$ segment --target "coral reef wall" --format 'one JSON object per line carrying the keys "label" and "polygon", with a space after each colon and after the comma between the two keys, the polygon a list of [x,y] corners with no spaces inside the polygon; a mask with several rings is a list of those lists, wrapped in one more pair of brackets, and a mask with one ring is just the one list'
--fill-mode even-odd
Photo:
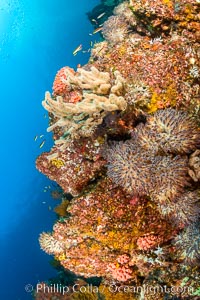
{"label": "coral reef wall", "polygon": [[[62,202],[56,211],[60,216],[54,225],[51,233],[42,232],[39,238],[41,248],[56,259],[63,268],[85,278],[97,276],[101,278],[100,291],[103,285],[105,299],[115,299],[109,293],[109,285],[114,283],[118,287],[136,285],[167,286],[168,290],[158,290],[156,296],[143,291],[134,292],[134,297],[126,294],[127,299],[170,299],[175,294],[178,299],[197,299],[200,294],[198,287],[200,260],[200,229],[199,225],[200,209],[200,54],[199,40],[200,36],[200,2],[195,0],[182,0],[178,1],[164,0],[155,1],[141,0],[128,1],[104,1],[88,15],[96,26],[102,17],[103,22],[98,30],[102,36],[102,40],[93,45],[89,62],[85,65],[74,70],[67,66],[58,71],[53,84],[53,93],[46,92],[42,105],[49,113],[49,125],[48,130],[53,132],[54,145],[50,151],[41,154],[36,161],[37,169],[59,185],[61,189]],[[118,294],[118,299],[125,299],[125,294]],[[87,299],[98,299],[97,294]],[[38,294],[35,299],[44,299]],[[69,193],[72,199],[67,201]],[[108,6],[109,10],[101,11]]]}

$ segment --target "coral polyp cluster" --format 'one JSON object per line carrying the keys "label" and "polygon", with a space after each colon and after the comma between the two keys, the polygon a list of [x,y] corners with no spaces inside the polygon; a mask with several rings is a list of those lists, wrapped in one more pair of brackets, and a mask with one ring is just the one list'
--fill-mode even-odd
{"label": "coral polyp cluster", "polygon": [[[76,70],[66,66],[58,72],[54,81],[52,94],[47,92],[42,104],[49,113],[50,121],[48,131],[52,131],[54,144],[51,150],[42,154],[37,158],[36,165],[39,170],[59,185],[59,191],[53,193],[59,195],[61,202],[55,209],[58,218],[51,233],[41,233],[39,240],[41,248],[47,253],[53,255],[62,270],[67,270],[85,278],[98,277],[100,295],[106,299],[178,299],[190,299],[199,293],[198,288],[200,260],[199,224],[200,216],[200,97],[199,72],[200,68],[199,35],[200,31],[198,17],[200,4],[196,0],[164,1],[135,0],[125,1],[102,0],[102,4],[94,9],[89,15],[95,27],[94,34],[99,31],[104,39],[93,45],[89,62]],[[160,290],[156,296],[141,290],[133,293],[110,293],[109,288],[111,283],[122,289],[126,286],[160,285],[170,287],[191,287],[192,291],[177,290],[172,296],[171,290]],[[97,294],[86,294],[96,300]],[[85,299],[83,295],[77,295],[81,299]]]}
{"label": "coral polyp cluster", "polygon": [[171,109],[160,110],[155,113],[147,118],[147,122],[143,131],[137,138],[140,140],[147,140],[149,136],[150,142],[158,145],[159,150],[165,153],[182,154],[188,154],[195,150],[196,148],[200,146],[200,132],[196,123],[190,118],[186,112],[182,111],[178,111],[170,108]]}
{"label": "coral polyp cluster", "polygon": [[63,247],[62,243],[55,239],[54,238],[50,233],[45,233],[45,232],[40,234],[39,241],[42,248],[46,253],[51,254],[55,254],[55,252],[58,256],[58,254],[63,252]]}
{"label": "coral polyp cluster", "polygon": [[127,23],[125,22],[123,17],[119,16],[111,16],[104,24],[103,26],[102,33],[105,39],[109,41],[110,43],[114,43],[122,42],[127,37],[128,33]]}
{"label": "coral polyp cluster", "polygon": [[[198,219],[200,211],[200,207],[198,203],[199,198],[197,192],[186,192],[185,188],[189,185],[188,170],[188,159],[185,154],[190,152],[199,146],[200,137],[198,128],[185,112],[178,112],[173,109],[160,110],[153,115],[149,116],[145,124],[140,124],[136,127],[131,139],[124,142],[115,143],[105,151],[105,157],[108,163],[108,169],[107,173],[114,183],[122,187],[127,194],[149,197],[157,203],[159,211],[162,215],[170,217],[176,222],[183,224],[189,223]],[[189,211],[185,212],[187,206]]]}
{"label": "coral polyp cluster", "polygon": [[[200,138],[200,133],[198,128],[194,122],[189,118],[185,112],[180,112],[173,109],[160,110],[153,115],[149,116],[145,124],[139,124],[134,130],[131,139],[124,142],[116,143],[107,150],[106,157],[109,163],[108,168],[108,174],[115,182],[123,187],[127,190],[141,194],[143,189],[145,194],[150,194],[152,189],[155,189],[155,185],[159,187],[165,184],[176,184],[176,179],[178,184],[184,186],[187,182],[187,166],[188,158],[182,154],[189,153],[199,146]],[[165,182],[162,182],[162,178],[165,178]]]}
{"label": "coral polyp cluster", "polygon": [[[183,226],[188,225],[193,223],[195,224],[197,223],[199,219],[200,207],[200,191],[196,191],[190,192],[192,191],[186,191],[175,198],[174,201],[167,201],[167,199],[163,197],[162,201],[158,202],[159,210],[162,214],[166,216],[170,216],[173,222],[177,223],[177,225],[178,225],[182,224]],[[160,200],[160,193],[157,197],[158,201]]]}
{"label": "coral polyp cluster", "polygon": [[129,193],[143,195],[148,194],[152,186],[151,180],[150,176],[146,178],[150,173],[153,163],[151,163],[152,157],[150,153],[146,152],[141,153],[141,149],[139,149],[132,143],[129,141],[124,143],[122,142],[119,143],[107,150],[105,158],[107,159],[108,163],[108,170],[107,174],[116,184],[124,188],[125,191]]}
{"label": "coral polyp cluster", "polygon": [[[70,85],[65,85],[67,84],[63,81],[67,79],[67,75],[65,74],[71,73],[73,76],[74,74],[75,73],[73,69],[68,67],[62,67],[57,73],[54,80],[53,85],[53,91],[54,95],[68,95],[66,94],[71,92],[71,90]],[[65,97],[66,99],[66,96]]]}
{"label": "coral polyp cluster", "polygon": [[103,168],[106,162],[100,155],[104,142],[104,138],[96,138],[96,141],[89,139],[82,139],[84,138],[74,141],[68,145],[68,148],[63,151],[60,151],[60,145],[55,145],[50,152],[43,152],[36,162],[36,165],[39,171],[46,175],[52,180],[56,181],[65,193],[69,193],[74,196],[78,195],[87,184],[93,179],[99,176],[103,172]]}
{"label": "coral polyp cluster", "polygon": [[[60,261],[61,265],[79,275],[87,277],[92,276],[103,276],[107,278],[114,278],[120,281],[127,281],[135,278],[136,274],[131,261],[135,254],[135,250],[139,254],[141,250],[153,249],[157,247],[159,243],[168,241],[171,237],[175,228],[172,223],[170,226],[165,219],[157,215],[154,204],[150,205],[147,200],[138,198],[137,205],[134,205],[131,196],[127,196],[120,188],[114,186],[108,178],[102,180],[96,185],[91,186],[85,195],[74,198],[67,210],[69,217],[60,223],[59,221],[54,225],[52,235],[43,233],[39,239],[41,248],[45,251],[54,255]],[[148,247],[141,246],[144,239],[149,239],[154,238],[153,243],[150,241]],[[63,255],[58,251],[57,242],[61,246]],[[50,251],[49,243],[52,246]]]}

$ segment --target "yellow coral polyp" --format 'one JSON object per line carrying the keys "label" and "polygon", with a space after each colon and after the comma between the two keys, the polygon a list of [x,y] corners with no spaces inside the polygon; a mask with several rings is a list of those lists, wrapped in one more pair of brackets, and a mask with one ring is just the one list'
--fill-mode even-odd
{"label": "yellow coral polyp", "polygon": [[163,0],[164,5],[165,5],[170,8],[174,7],[173,6],[173,2],[170,0]]}
{"label": "yellow coral polyp", "polygon": [[159,109],[161,109],[169,107],[174,107],[176,106],[177,92],[175,88],[173,82],[171,85],[170,83],[163,94],[159,94],[155,92],[153,92],[150,102],[147,106],[148,110],[148,113],[153,113]]}
{"label": "yellow coral polyp", "polygon": [[66,258],[65,254],[63,253],[58,256],[55,256],[55,259],[59,261],[65,260]]}
{"label": "yellow coral polyp", "polygon": [[56,168],[60,168],[64,166],[64,161],[60,159],[55,159],[57,158],[53,159],[52,158],[51,163],[52,165],[58,167]]}
{"label": "yellow coral polyp", "polygon": [[125,44],[123,46],[122,44],[118,51],[119,56],[122,56],[126,54],[127,50]]}
{"label": "yellow coral polyp", "polygon": [[156,111],[157,111],[158,107],[159,109],[158,104],[160,100],[160,95],[158,95],[158,94],[154,92],[152,95],[151,101],[150,102],[147,106],[148,110],[148,113],[152,113]]}

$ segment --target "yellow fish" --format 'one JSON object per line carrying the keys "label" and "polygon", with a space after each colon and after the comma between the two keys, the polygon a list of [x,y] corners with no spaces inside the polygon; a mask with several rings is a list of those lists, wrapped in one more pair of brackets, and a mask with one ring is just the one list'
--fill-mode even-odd
{"label": "yellow fish", "polygon": [[99,19],[105,15],[105,12],[101,14],[96,18]]}
{"label": "yellow fish", "polygon": [[78,52],[82,50],[82,44],[80,44],[73,52],[74,57]]}
{"label": "yellow fish", "polygon": [[95,34],[101,31],[102,29],[102,27],[99,27],[93,31],[93,34]]}
{"label": "yellow fish", "polygon": [[44,145],[46,141],[47,140],[43,140],[40,145],[39,148],[42,148]]}
{"label": "yellow fish", "polygon": [[90,20],[94,22],[97,24],[97,21],[94,19]]}

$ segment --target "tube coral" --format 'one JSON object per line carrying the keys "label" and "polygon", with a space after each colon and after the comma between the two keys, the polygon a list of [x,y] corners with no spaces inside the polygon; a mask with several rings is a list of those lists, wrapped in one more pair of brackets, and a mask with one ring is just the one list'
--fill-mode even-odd
{"label": "tube coral", "polygon": [[124,282],[132,278],[132,273],[133,273],[131,269],[125,266],[118,266],[118,265],[114,263],[110,263],[108,266],[107,271],[111,273],[113,278],[119,281]]}
{"label": "tube coral", "polygon": [[137,245],[140,250],[148,250],[153,248],[157,246],[158,242],[158,238],[154,235],[146,235],[148,236],[139,237],[137,241]]}

